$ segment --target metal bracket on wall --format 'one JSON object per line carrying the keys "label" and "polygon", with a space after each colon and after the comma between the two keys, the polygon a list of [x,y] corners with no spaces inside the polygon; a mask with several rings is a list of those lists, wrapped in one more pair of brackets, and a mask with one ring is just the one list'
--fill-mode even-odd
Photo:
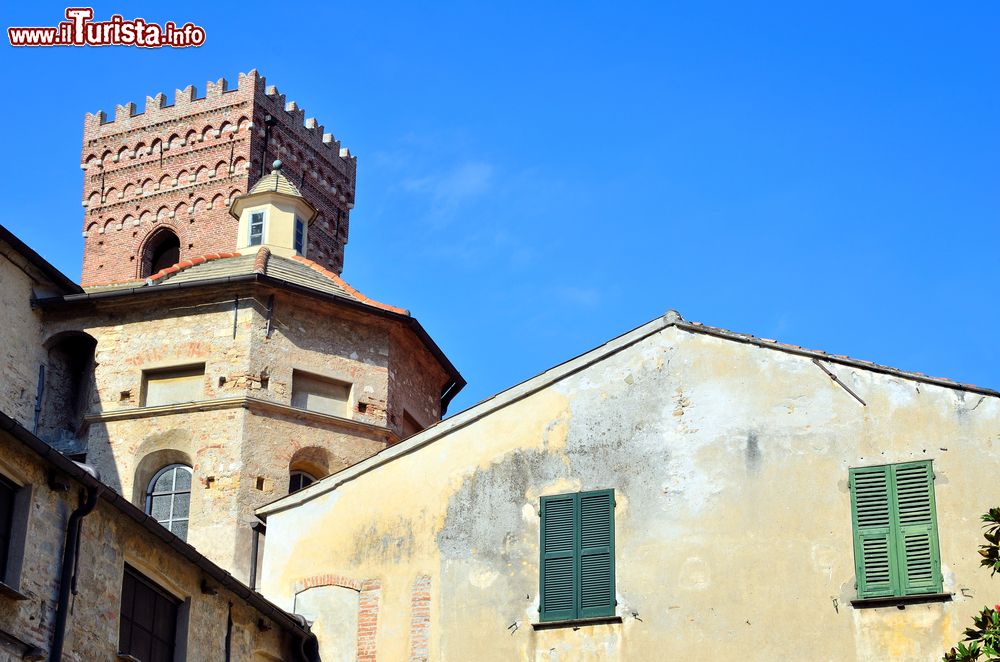
{"label": "metal bracket on wall", "polygon": [[836,383],[846,391],[860,403],[864,406],[867,406],[865,401],[839,378],[838,376],[831,371],[817,359],[813,357],[812,362],[816,365]]}

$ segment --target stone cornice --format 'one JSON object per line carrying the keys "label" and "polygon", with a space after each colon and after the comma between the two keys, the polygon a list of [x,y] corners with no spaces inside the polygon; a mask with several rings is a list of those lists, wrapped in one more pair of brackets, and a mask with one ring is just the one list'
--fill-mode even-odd
{"label": "stone cornice", "polygon": [[305,410],[251,396],[236,396],[157,406],[131,408],[87,413],[83,419],[88,423],[118,421],[228,409],[243,408],[255,413],[271,413],[318,424],[325,428],[338,428],[355,432],[363,432],[376,437],[380,437],[387,443],[395,442],[399,437],[389,428],[334,415]]}

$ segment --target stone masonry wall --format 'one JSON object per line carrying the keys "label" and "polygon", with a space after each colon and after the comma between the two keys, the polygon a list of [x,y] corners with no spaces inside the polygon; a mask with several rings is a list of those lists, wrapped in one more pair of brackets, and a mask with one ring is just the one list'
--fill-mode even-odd
{"label": "stone masonry wall", "polygon": [[38,369],[46,360],[46,353],[42,345],[41,315],[30,306],[33,289],[41,278],[32,267],[5,243],[0,242],[0,309],[4,323],[4,331],[0,336],[0,360],[2,364],[3,379],[0,388],[0,409],[28,429],[32,429],[38,380]]}
{"label": "stone masonry wall", "polygon": [[[292,659],[295,642],[290,633],[227,590],[206,579],[216,595],[201,593],[202,571],[101,498],[95,511],[83,520],[77,592],[71,599],[72,610],[68,619],[64,661],[113,660],[117,655],[120,597],[125,562],[176,597],[187,602],[189,618],[186,635],[187,660],[223,660],[229,607],[232,603],[232,660]],[[48,651],[52,638],[62,550],[67,519],[76,505],[80,487],[69,480],[70,491],[54,491],[48,487],[48,468],[38,457],[5,433],[0,433],[0,473],[19,484],[31,486],[31,504],[22,570],[18,589],[27,599],[19,601],[0,596],[0,629],[25,643]],[[0,636],[0,662],[20,660],[25,648]],[[267,629],[257,626],[261,618]]]}
{"label": "stone masonry wall", "polygon": [[[208,291],[105,304],[97,311],[49,312],[46,322],[48,336],[67,330],[83,330],[96,340],[95,396],[90,403],[86,459],[101,471],[105,481],[138,506],[143,506],[145,486],[156,469],[174,462],[188,463],[194,469],[188,542],[242,580],[249,580],[249,548],[255,508],[287,494],[290,465],[297,460],[307,461],[312,472],[320,478],[375,454],[397,437],[387,423],[391,328],[394,322],[276,291],[271,336],[267,337],[267,305],[270,289],[241,289],[233,339],[235,292]],[[141,406],[142,375],[145,369],[185,365],[204,362],[203,396],[196,405],[177,405],[148,410]],[[351,417],[342,419],[291,409],[293,372],[298,368],[352,383]],[[248,396],[263,403],[248,409],[241,398]],[[399,355],[398,360],[411,366],[411,359]]]}

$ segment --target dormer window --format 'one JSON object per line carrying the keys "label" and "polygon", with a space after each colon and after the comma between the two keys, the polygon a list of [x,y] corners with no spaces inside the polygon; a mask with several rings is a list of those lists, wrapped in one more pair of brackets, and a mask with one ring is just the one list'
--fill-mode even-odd
{"label": "dormer window", "polygon": [[264,223],[265,214],[262,210],[261,212],[253,212],[251,215],[249,229],[249,245],[254,246],[261,245],[263,241]]}
{"label": "dormer window", "polygon": [[294,239],[294,248],[297,253],[301,255],[304,254],[304,245],[305,225],[301,218],[297,217],[295,218]]}

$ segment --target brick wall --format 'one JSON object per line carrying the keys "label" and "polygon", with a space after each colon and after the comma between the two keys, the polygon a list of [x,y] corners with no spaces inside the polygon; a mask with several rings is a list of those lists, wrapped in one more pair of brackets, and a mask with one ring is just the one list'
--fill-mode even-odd
{"label": "brick wall", "polygon": [[429,658],[429,642],[431,587],[431,578],[427,575],[419,575],[414,582],[411,594],[410,656],[410,662],[426,662]]}
{"label": "brick wall", "polygon": [[268,171],[274,157],[286,162],[285,171],[319,212],[310,229],[308,256],[339,274],[343,267],[343,252],[348,236],[348,215],[354,201],[356,162],[313,118],[304,121],[304,113],[253,71],[239,76],[238,86],[230,90],[225,79],[207,85],[204,97],[199,98],[193,85],[176,91],[172,105],[163,94],[147,98],[144,112],[138,113],[133,102],[118,107],[112,120],[102,112],[86,117],[81,165],[84,170],[83,204],[85,208],[83,230],[85,241],[81,284],[89,285],[130,280],[144,276],[143,251],[165,227],[179,238],[181,259],[235,248],[237,221],[228,212],[234,198],[245,193],[260,176],[262,162]]}
{"label": "brick wall", "polygon": [[364,583],[360,592],[358,629],[357,658],[358,662],[376,662],[376,647],[377,629],[381,595],[381,585],[379,581],[373,580]]}

